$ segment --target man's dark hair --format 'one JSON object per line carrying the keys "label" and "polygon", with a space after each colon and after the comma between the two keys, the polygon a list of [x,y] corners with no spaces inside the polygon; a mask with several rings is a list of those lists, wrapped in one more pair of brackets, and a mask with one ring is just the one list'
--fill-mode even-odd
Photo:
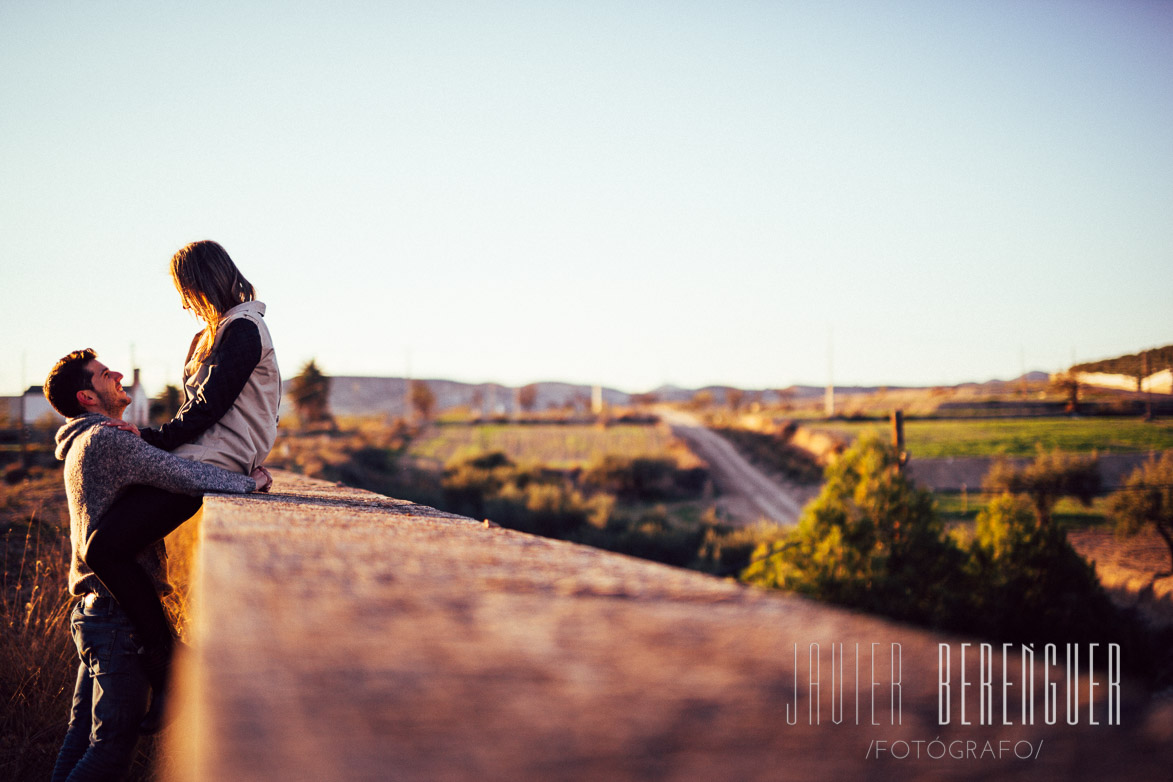
{"label": "man's dark hair", "polygon": [[93,389],[92,380],[92,372],[87,368],[87,364],[98,356],[92,348],[74,351],[59,360],[50,372],[43,386],[44,395],[50,403],[59,413],[68,418],[82,415],[85,411],[77,400],[77,393],[82,390]]}

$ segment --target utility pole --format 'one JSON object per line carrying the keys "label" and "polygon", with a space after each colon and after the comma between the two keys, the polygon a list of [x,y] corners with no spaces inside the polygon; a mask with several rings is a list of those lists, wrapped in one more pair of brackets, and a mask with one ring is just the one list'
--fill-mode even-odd
{"label": "utility pole", "polygon": [[27,362],[27,353],[22,353],[21,372],[21,392],[19,404],[19,428],[21,463],[26,476],[30,466],[28,446],[29,432],[26,423],[26,399],[28,390],[26,366]]}
{"label": "utility pole", "polygon": [[833,370],[833,328],[829,327],[828,332],[828,383],[826,388],[824,404],[825,410],[825,418],[834,418],[835,410]]}
{"label": "utility pole", "polygon": [[403,390],[403,421],[410,426],[414,421],[414,413],[411,398],[411,387],[412,383],[411,376],[411,349],[405,347],[405,376]]}

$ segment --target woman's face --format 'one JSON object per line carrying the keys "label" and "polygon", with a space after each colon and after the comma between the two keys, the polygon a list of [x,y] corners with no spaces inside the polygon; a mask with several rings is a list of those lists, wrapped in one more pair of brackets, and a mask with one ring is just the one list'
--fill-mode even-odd
{"label": "woman's face", "polygon": [[190,311],[192,309],[187,296],[176,281],[175,284],[177,291],[180,296],[182,308],[186,311]]}

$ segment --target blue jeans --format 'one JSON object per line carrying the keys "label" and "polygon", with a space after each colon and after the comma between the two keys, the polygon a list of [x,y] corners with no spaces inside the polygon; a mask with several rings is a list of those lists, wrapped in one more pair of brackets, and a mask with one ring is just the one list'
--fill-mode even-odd
{"label": "blue jeans", "polygon": [[139,734],[139,725],[146,711],[150,687],[142,666],[132,624],[112,598],[97,598],[88,609],[80,599],[71,614],[71,631],[80,659],[68,730],[53,771],[52,782],[92,782],[123,779],[132,763]]}

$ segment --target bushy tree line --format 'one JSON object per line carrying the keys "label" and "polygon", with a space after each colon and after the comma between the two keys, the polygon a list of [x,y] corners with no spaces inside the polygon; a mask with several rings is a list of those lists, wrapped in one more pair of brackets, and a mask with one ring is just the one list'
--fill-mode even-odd
{"label": "bushy tree line", "polygon": [[1135,470],[1127,479],[1124,487],[1113,495],[1110,503],[1111,511],[1116,520],[1117,532],[1123,535],[1133,535],[1149,525],[1157,532],[1168,547],[1170,555],[1170,569],[1161,573],[1159,577],[1173,575],[1173,452],[1165,452],[1160,459],[1151,458]]}
{"label": "bushy tree line", "polygon": [[900,468],[894,448],[874,434],[863,435],[827,472],[824,490],[805,510],[795,531],[784,539],[759,548],[742,577],[749,582],[796,591],[811,596],[943,630],[958,631],[1017,642],[1056,640],[1107,640],[1127,631],[1097,580],[1093,568],[1070,547],[1062,533],[1042,518],[1038,506],[1017,485],[996,497],[978,517],[976,535],[967,542],[948,535],[930,493],[917,487]]}
{"label": "bushy tree line", "polygon": [[488,519],[512,529],[569,540],[668,564],[727,575],[735,574],[748,562],[750,554],[761,541],[777,536],[777,528],[764,526],[740,530],[719,521],[713,511],[706,512],[697,523],[677,519],[665,503],[698,499],[707,477],[704,469],[680,468],[670,459],[608,455],[581,470],[569,472],[515,464],[502,453],[494,452],[452,461],[444,472],[439,506],[452,512]]}

